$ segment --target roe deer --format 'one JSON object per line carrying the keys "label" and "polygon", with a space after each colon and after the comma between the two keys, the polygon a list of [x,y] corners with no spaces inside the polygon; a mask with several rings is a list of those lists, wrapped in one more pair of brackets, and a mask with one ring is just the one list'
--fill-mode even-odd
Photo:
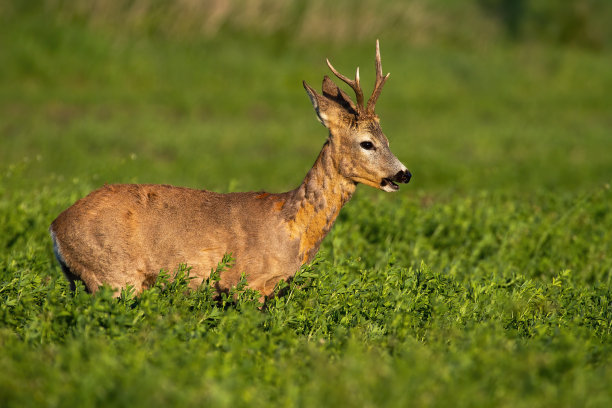
{"label": "roe deer", "polygon": [[327,59],[327,64],[334,74],[353,89],[356,95],[356,103],[327,76],[323,79],[321,95],[304,81],[303,85],[313,105],[319,120],[329,131],[329,136],[315,162],[300,186],[289,192],[274,194],[265,192],[221,193],[163,185],[106,185],[79,200],[57,217],[50,227],[55,254],[73,289],[76,280],[81,280],[91,293],[106,283],[116,290],[132,285],[137,294],[153,284],[161,269],[172,271],[180,264],[191,265],[192,287],[197,287],[211,272],[226,253],[231,253],[236,263],[222,274],[215,290],[226,291],[238,282],[242,273],[246,273],[249,286],[267,296],[271,294],[279,280],[291,278],[302,265],[312,260],[342,207],[351,197],[359,182],[387,192],[398,191],[398,183],[408,183],[412,175],[392,153],[375,112],[375,105],[389,74],[383,77],[378,40],[375,60],[376,80],[372,94],[365,107],[358,67],[354,81],[337,72]]}

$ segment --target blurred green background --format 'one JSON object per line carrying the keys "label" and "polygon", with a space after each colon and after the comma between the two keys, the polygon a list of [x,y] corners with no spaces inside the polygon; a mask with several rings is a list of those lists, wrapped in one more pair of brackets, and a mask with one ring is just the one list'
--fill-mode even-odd
{"label": "blurred green background", "polygon": [[328,56],[340,71],[350,75],[359,64],[366,94],[373,83],[374,41],[380,37],[384,70],[392,73],[376,108],[393,151],[415,175],[409,188],[429,191],[503,189],[513,190],[587,188],[609,181],[612,171],[612,68],[612,2],[601,0],[556,1],[500,0],[326,1],[132,0],[82,1],[37,0],[0,3],[0,169],[7,174],[2,182],[8,189],[32,187],[41,181],[66,185],[77,180],[88,188],[111,182],[170,183],[217,190],[288,190],[298,185],[313,162],[327,134],[317,122],[300,82],[304,80],[317,87],[328,70],[324,61]]}

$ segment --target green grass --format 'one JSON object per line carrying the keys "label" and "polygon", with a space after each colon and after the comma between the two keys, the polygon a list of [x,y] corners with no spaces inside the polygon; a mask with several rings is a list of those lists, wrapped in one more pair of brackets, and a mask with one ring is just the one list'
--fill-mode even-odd
{"label": "green grass", "polygon": [[214,37],[167,36],[92,27],[77,20],[58,22],[27,14],[4,24],[0,41],[0,405],[8,407],[41,406],[532,406],[607,407],[612,403],[612,164],[611,114],[612,60],[609,53],[540,44],[502,45],[460,48],[442,45],[406,46],[400,37],[381,38],[384,70],[393,73],[376,107],[393,151],[415,174],[411,183],[392,196],[362,186],[342,212],[314,264],[304,268],[282,295],[260,310],[257,295],[238,287],[235,302],[214,303],[208,288],[185,294],[186,279],[163,280],[141,296],[114,299],[109,289],[91,297],[80,288],[72,295],[53,256],[47,227],[57,214],[81,196],[106,182],[170,183],[220,191],[257,190],[283,191],[298,186],[326,138],[301,85],[301,79],[318,86],[327,70],[323,59],[328,56],[341,71],[349,73],[359,64],[364,85],[371,86],[374,40],[349,44],[282,40],[279,36],[248,35],[231,30]]}

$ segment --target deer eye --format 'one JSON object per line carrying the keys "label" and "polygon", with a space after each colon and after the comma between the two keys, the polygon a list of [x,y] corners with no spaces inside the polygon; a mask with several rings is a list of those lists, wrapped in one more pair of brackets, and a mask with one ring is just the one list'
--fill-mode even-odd
{"label": "deer eye", "polygon": [[374,147],[373,143],[368,141],[363,141],[365,142],[361,142],[360,145],[363,149],[368,150],[373,150],[374,148]]}

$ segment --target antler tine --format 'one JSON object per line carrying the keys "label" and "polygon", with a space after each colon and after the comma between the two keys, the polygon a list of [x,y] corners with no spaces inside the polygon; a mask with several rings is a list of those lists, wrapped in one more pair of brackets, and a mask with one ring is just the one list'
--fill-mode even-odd
{"label": "antler tine", "polygon": [[382,66],[380,52],[379,41],[377,38],[376,43],[376,58],[375,62],[376,74],[376,80],[373,92],[367,104],[366,113],[374,114],[375,105],[378,98],[381,92],[383,86],[391,73],[387,73],[384,77],[382,71]]}
{"label": "antler tine", "polygon": [[356,72],[355,80],[352,80],[338,72],[332,65],[328,59],[326,59],[328,66],[333,73],[341,80],[350,86],[354,91],[356,95],[358,109],[361,111],[364,111],[364,101],[363,92],[360,85],[359,68],[358,66]]}

